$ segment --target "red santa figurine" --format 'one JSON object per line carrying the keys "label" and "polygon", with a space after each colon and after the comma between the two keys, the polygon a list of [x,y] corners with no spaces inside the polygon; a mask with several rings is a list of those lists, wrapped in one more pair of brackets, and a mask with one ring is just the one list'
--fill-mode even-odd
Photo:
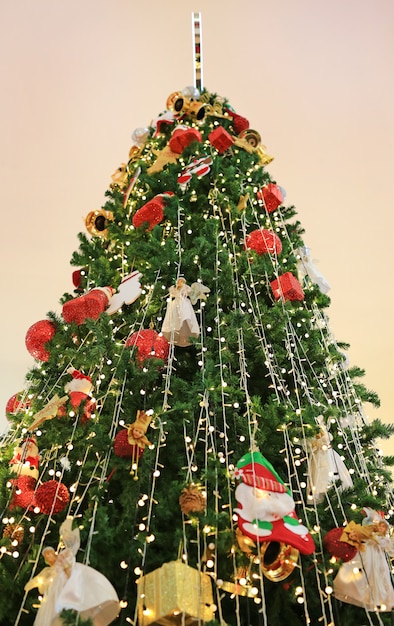
{"label": "red santa figurine", "polygon": [[70,403],[75,410],[79,408],[83,402],[83,409],[82,422],[86,421],[90,418],[92,413],[95,409],[95,403],[90,396],[93,386],[91,378],[71,366],[67,371],[72,376],[72,380],[65,385],[65,390],[69,395]]}
{"label": "red santa figurine", "polygon": [[307,528],[298,519],[295,513],[295,504],[291,493],[272,466],[258,450],[246,454],[239,460],[234,476],[240,481],[234,493],[239,506],[234,510],[238,515],[238,526],[242,533],[259,543],[266,542],[282,542],[297,548],[301,554],[312,554],[316,548]]}
{"label": "red santa figurine", "polygon": [[38,468],[39,464],[39,454],[36,439],[34,436],[26,439],[19,445],[14,448],[14,455],[10,462],[10,471],[18,476],[29,476],[36,480],[38,479],[39,472]]}

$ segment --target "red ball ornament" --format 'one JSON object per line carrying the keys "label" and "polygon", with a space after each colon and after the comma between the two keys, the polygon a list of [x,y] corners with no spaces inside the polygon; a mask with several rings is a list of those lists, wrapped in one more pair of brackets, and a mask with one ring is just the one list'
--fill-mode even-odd
{"label": "red ball ornament", "polygon": [[123,429],[115,436],[114,443],[114,451],[116,455],[122,458],[131,458],[137,461],[143,455],[144,449],[139,446],[135,444],[131,445],[128,440],[128,433],[127,429]]}
{"label": "red ball ornament", "polygon": [[152,358],[161,359],[166,362],[169,354],[169,342],[163,335],[158,333],[152,329],[145,329],[134,333],[126,340],[126,347],[130,348],[135,347],[136,351],[136,360],[141,365],[147,360]]}
{"label": "red ball ornament", "polygon": [[278,300],[282,297],[286,301],[300,301],[304,299],[304,293],[300,284],[297,278],[290,272],[286,272],[275,280],[270,283],[275,299]]}
{"label": "red ball ornament", "polygon": [[22,393],[17,393],[12,396],[7,402],[5,411],[7,415],[8,414],[16,415],[26,410],[30,405],[30,401],[22,401],[21,399]]}
{"label": "red ball ornament", "polygon": [[56,330],[55,324],[48,320],[41,320],[31,326],[26,333],[25,342],[26,347],[31,356],[32,356],[38,360],[45,362],[49,360],[50,355],[49,351],[45,348],[45,344],[54,337]]}
{"label": "red ball ornament", "polygon": [[42,513],[47,515],[60,513],[68,504],[70,496],[67,487],[62,483],[55,480],[50,480],[40,485],[36,492],[36,503]]}
{"label": "red ball ornament", "polygon": [[343,532],[343,528],[335,528],[329,531],[328,531],[323,540],[324,547],[330,555],[340,559],[345,562],[352,560],[355,556],[357,552],[357,548],[351,545],[346,542],[339,540]]}
{"label": "red ball ornament", "polygon": [[270,213],[274,211],[283,203],[285,195],[282,189],[277,185],[273,183],[270,183],[257,192],[257,198],[263,201],[265,206],[266,210]]}
{"label": "red ball ornament", "polygon": [[31,476],[23,475],[11,482],[14,488],[14,494],[9,508],[19,507],[25,510],[33,511],[36,506],[36,492],[35,494],[36,479]]}
{"label": "red ball ornament", "polygon": [[248,234],[245,241],[245,245],[247,249],[254,250],[257,254],[261,255],[269,253],[279,255],[282,250],[282,244],[280,238],[272,231],[264,229],[258,229]]}

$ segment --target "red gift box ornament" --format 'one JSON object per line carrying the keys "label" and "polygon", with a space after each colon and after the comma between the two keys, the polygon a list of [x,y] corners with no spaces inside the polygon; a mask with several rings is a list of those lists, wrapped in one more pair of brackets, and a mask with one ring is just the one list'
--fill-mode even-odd
{"label": "red gift box ornament", "polygon": [[224,153],[234,142],[233,138],[231,136],[224,127],[218,126],[208,135],[208,139],[212,146],[216,148],[220,154]]}
{"label": "red gift box ornament", "polygon": [[54,337],[56,330],[55,324],[48,320],[41,320],[31,326],[26,333],[25,342],[26,347],[31,356],[38,360],[45,362],[49,360],[50,354],[44,345]]}
{"label": "red gift box ornament", "polygon": [[245,248],[253,250],[260,255],[267,254],[274,254],[279,255],[282,250],[282,244],[280,238],[272,231],[264,229],[258,229],[248,234],[245,241]]}
{"label": "red gift box ornament", "polygon": [[135,228],[138,228],[146,224],[149,231],[162,221],[164,217],[164,207],[167,198],[174,194],[171,191],[158,195],[137,210],[132,219],[132,223]]}
{"label": "red gift box ornament", "polygon": [[126,347],[132,348],[135,347],[136,353],[136,361],[142,366],[146,360],[154,358],[157,359],[161,359],[166,362],[169,354],[169,342],[163,335],[158,333],[153,329],[143,329],[132,334],[126,341]]}
{"label": "red gift box ornament", "polygon": [[283,189],[274,183],[270,183],[257,192],[257,198],[263,202],[269,214],[274,211],[283,203],[285,196]]}
{"label": "red gift box ornament", "polygon": [[291,273],[291,272],[287,272],[270,283],[274,296],[276,300],[280,299],[281,297],[286,301],[300,301],[304,299],[304,293],[300,284],[296,277]]}
{"label": "red gift box ornament", "polygon": [[172,152],[179,154],[181,154],[185,148],[195,141],[200,142],[202,141],[202,135],[197,129],[187,126],[179,125],[174,131],[169,141],[169,145]]}

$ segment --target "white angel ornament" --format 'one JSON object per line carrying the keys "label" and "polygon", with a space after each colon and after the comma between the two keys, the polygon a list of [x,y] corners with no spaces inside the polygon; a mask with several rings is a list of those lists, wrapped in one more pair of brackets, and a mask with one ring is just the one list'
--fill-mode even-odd
{"label": "white angel ornament", "polygon": [[297,249],[300,258],[297,263],[298,278],[302,284],[307,275],[311,281],[317,285],[322,293],[325,294],[330,290],[330,285],[325,278],[313,263],[310,254],[310,250],[307,246],[303,246]]}
{"label": "white angel ornament", "polygon": [[308,493],[308,498],[315,503],[319,503],[323,501],[325,495],[332,484],[337,483],[339,491],[350,488],[354,485],[351,476],[344,462],[338,452],[331,447],[332,436],[328,431],[322,420],[319,420],[320,426],[320,432],[313,438],[307,440],[306,444],[309,460]]}
{"label": "white angel ornament", "polygon": [[[380,512],[364,507],[364,511],[367,516],[360,525],[355,523],[350,527],[351,522],[344,530],[344,534],[349,528],[347,542],[359,547],[355,557],[349,561],[343,563],[339,569],[333,584],[335,597],[344,602],[362,607],[368,611],[392,612],[394,608],[394,590],[387,556],[394,557],[394,538],[389,534],[390,527]],[[358,540],[361,535],[363,540]]]}
{"label": "white angel ornament", "polygon": [[47,565],[40,573],[29,581],[24,587],[27,592],[37,586],[43,598],[34,622],[34,626],[59,626],[63,623],[59,615],[64,609],[75,610],[82,619],[91,619],[94,626],[107,626],[118,616],[120,609],[119,599],[114,588],[105,576],[96,570],[76,561],[75,556],[80,546],[79,529],[72,530],[72,518],[67,518],[60,528],[61,539],[65,547],[58,552],[51,547],[44,548],[42,554]]}
{"label": "white angel ornament", "polygon": [[191,337],[197,338],[200,333],[200,328],[190,299],[192,296],[194,304],[199,299],[205,299],[209,289],[201,285],[201,289],[195,286],[200,286],[200,283],[193,283],[192,287],[188,286],[184,278],[181,277],[177,279],[176,284],[169,288],[169,299],[165,316],[163,321],[162,334],[171,342],[180,347],[186,347],[191,345]]}

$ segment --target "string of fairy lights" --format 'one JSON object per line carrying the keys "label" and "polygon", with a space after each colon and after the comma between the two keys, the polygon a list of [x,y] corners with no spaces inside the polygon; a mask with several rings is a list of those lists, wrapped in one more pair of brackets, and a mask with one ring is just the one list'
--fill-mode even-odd
{"label": "string of fairy lights", "polygon": [[[304,302],[289,310],[281,299],[274,305],[282,308],[283,317],[286,321],[283,344],[287,355],[287,367],[281,366],[277,350],[270,340],[270,324],[264,326],[259,293],[269,285],[269,276],[255,276],[252,260],[248,257],[247,273],[242,273],[237,265],[240,256],[239,235],[234,229],[235,222],[228,207],[224,178],[219,176],[219,181],[212,189],[208,198],[212,213],[206,208],[204,219],[215,219],[218,223],[216,256],[212,284],[219,285],[223,254],[230,263],[234,288],[234,309],[241,315],[247,312],[253,320],[254,333],[264,356],[271,390],[279,404],[286,407],[290,415],[296,414],[301,426],[302,438],[290,440],[288,430],[283,426],[284,454],[288,470],[288,481],[305,516],[312,510],[316,520],[313,532],[318,546],[316,560],[323,552],[316,501],[304,496],[306,483],[299,478],[299,468],[304,463],[306,476],[310,474],[309,433],[302,417],[303,402],[322,411],[333,406],[333,415],[327,426],[335,424],[344,441],[337,446],[346,452],[349,472],[366,478],[371,494],[376,496],[376,484],[380,480],[370,476],[358,427],[367,421],[354,386],[343,362],[331,360],[331,348],[340,353],[325,314],[314,303],[309,314],[294,323],[294,312],[307,311]],[[226,492],[219,495],[217,484],[214,490],[215,510],[225,507],[229,508],[232,531],[236,518],[232,513],[233,487],[231,477],[234,466],[226,432],[231,428],[227,415],[229,406],[236,409],[240,405],[227,396],[231,376],[225,362],[226,330],[222,314],[220,294],[211,293],[216,305],[215,328],[205,328],[203,301],[198,312],[201,332],[197,344],[199,351],[199,366],[204,374],[207,347],[205,341],[207,333],[213,334],[219,345],[217,366],[220,380],[221,429],[219,433],[210,410],[210,389],[206,388],[196,401],[199,405],[199,418],[195,427],[186,418],[183,423],[183,434],[185,445],[185,482],[193,482],[193,476],[206,473],[210,455],[216,458],[225,466],[227,478]],[[155,539],[150,529],[155,502],[155,485],[161,474],[160,452],[166,444],[165,418],[156,417],[152,423],[157,439],[150,492],[141,496],[136,506],[147,510],[138,530],[147,534],[140,562],[133,572],[139,577],[144,571],[148,549]],[[96,452],[97,460],[89,480],[81,485],[83,468],[93,445],[87,445],[84,458],[76,462],[80,467],[79,477],[70,488],[71,496],[68,512],[77,518],[92,482],[103,484],[107,478],[111,454],[110,448],[103,456]],[[258,421],[249,392],[248,369],[242,328],[237,328],[239,387],[243,395],[248,434],[244,447],[252,450]],[[286,241],[292,255],[296,256],[280,207],[272,217],[259,201],[248,198],[255,227],[272,229]],[[67,444],[53,446],[41,461],[40,472],[62,479],[67,469],[77,421]],[[108,396],[99,394],[101,382],[106,375],[104,365],[111,368],[113,384],[117,379],[117,371],[125,345],[116,338],[120,327],[111,320],[114,340],[118,349],[118,362],[102,361],[88,373],[93,377],[99,402],[93,418],[99,420]],[[179,201],[177,225],[175,229],[168,221],[164,226],[162,246],[170,236],[176,240],[176,277],[182,276],[182,233],[192,234],[184,208]],[[162,284],[159,269],[152,284],[144,286],[136,321],[129,328],[129,336],[145,327],[152,298],[169,286]],[[328,374],[318,374],[305,348],[304,339],[308,339],[310,330],[320,332],[320,347],[327,356]],[[162,416],[171,406],[171,384],[177,366],[172,336],[168,361],[163,378]],[[217,580],[217,529],[210,528],[203,532],[205,554],[209,542],[212,557],[203,566]],[[315,569],[322,607],[322,623],[329,625],[323,605],[329,603],[329,618],[332,622],[331,592],[326,572]],[[125,425],[122,413],[122,406],[129,380],[125,375],[116,399],[109,435],[113,439],[118,428]],[[268,624],[265,608],[264,578],[260,561],[256,565],[254,587],[247,581],[255,601],[262,604],[261,611],[264,624]],[[111,262],[117,262],[123,278],[129,264],[129,257],[122,243],[106,251]],[[337,498],[335,510],[327,496],[327,505],[335,525],[341,525],[346,519],[340,496],[340,489],[334,481],[331,487]],[[45,378],[45,365],[42,366],[43,386],[36,397],[47,401],[58,388],[70,362],[50,388]],[[146,199],[147,190],[139,185],[137,176],[130,202],[130,214],[140,201]],[[270,256],[273,273],[277,278],[288,261],[274,250]],[[300,567],[301,585],[294,592],[299,603],[303,603],[308,621],[307,592]],[[87,562],[94,537],[97,501],[94,506],[85,554]],[[245,212],[241,212],[236,223],[245,241],[251,225],[247,220]],[[188,563],[187,526],[191,521],[183,518],[184,527],[182,553],[183,560]],[[91,330],[75,348],[82,352],[93,339]],[[198,467],[196,451],[203,444],[205,465]],[[10,436],[15,442],[28,431],[15,428]],[[235,593],[237,622],[241,624],[238,597]],[[196,524],[195,540],[199,546],[200,527]],[[201,259],[196,255],[194,262],[198,271],[201,267]],[[62,471],[51,469],[59,459]],[[233,555],[234,579],[239,575]],[[394,504],[392,493],[387,493],[388,503]],[[153,158],[151,150],[146,157],[148,163]],[[143,400],[146,393],[143,388],[139,390]],[[355,451],[354,455],[348,437],[348,431]],[[208,496],[208,485],[204,484],[204,493]],[[245,174],[251,181],[252,169]],[[131,358],[135,353],[135,346],[130,349]],[[217,597],[220,614],[220,590]],[[20,558],[16,549],[12,556]],[[157,324],[163,317],[157,314]],[[33,565],[35,572],[39,557]],[[50,524],[49,514],[46,531]]]}

